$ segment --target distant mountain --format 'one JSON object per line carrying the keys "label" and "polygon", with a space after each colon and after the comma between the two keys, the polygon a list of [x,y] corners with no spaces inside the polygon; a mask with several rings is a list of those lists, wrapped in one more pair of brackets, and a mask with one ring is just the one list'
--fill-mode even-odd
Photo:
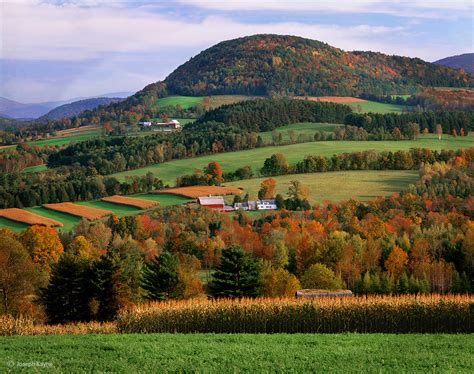
{"label": "distant mountain", "polygon": [[469,73],[474,74],[474,53],[468,53],[459,55],[447,57],[434,62],[436,64],[445,66],[453,68],[462,69]]}
{"label": "distant mountain", "polygon": [[165,79],[169,94],[194,95],[229,94],[275,95],[324,95],[357,96],[364,92],[378,95],[414,92],[422,86],[441,86],[458,87],[473,86],[474,76],[461,71],[426,62],[418,58],[385,55],[381,53],[356,51],[347,52],[319,41],[294,36],[274,35],[256,35],[222,42],[200,53],[178,68]]}
{"label": "distant mountain", "polygon": [[101,105],[107,105],[111,103],[119,102],[123,100],[123,98],[109,98],[101,97],[99,98],[93,98],[76,101],[71,103],[62,105],[53,109],[38,119],[45,119],[56,120],[61,119],[66,117],[70,117],[79,115],[82,111],[94,109]]}
{"label": "distant mountain", "polygon": [[[88,99],[105,98],[109,99],[114,98],[121,99],[133,95],[133,92],[117,92],[113,93],[108,93],[100,95],[87,97],[81,97],[58,101],[51,101],[47,102],[26,104],[5,98],[0,97],[0,116],[18,119],[35,119],[46,115],[55,108],[68,104]],[[99,105],[104,105],[108,103],[101,103],[91,108],[89,107],[83,109],[92,109]],[[118,101],[110,101],[109,103]]]}

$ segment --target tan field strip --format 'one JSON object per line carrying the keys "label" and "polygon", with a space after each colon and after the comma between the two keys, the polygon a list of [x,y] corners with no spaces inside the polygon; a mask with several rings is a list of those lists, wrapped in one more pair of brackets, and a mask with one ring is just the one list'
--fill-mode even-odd
{"label": "tan field strip", "polygon": [[299,96],[301,97],[295,97],[296,99],[312,101],[327,102],[341,103],[348,102],[366,102],[368,101],[363,99],[352,97],[327,96],[315,97],[303,97]]}
{"label": "tan field strip", "polygon": [[0,209],[0,216],[10,220],[31,225],[39,225],[55,227],[62,227],[63,225],[62,223],[49,218],[44,217],[30,212],[28,211],[16,208],[9,208],[7,209]]}
{"label": "tan field strip", "polygon": [[72,128],[63,130],[60,130],[56,132],[57,136],[61,136],[68,135],[74,133],[92,130],[94,130],[100,128],[96,125],[84,125],[86,126],[81,126],[76,128]]}
{"label": "tan field strip", "polygon": [[103,217],[107,215],[113,214],[113,212],[108,210],[101,209],[80,205],[75,204],[68,202],[64,203],[44,204],[43,207],[56,211],[69,214],[83,218],[91,220],[95,220]]}
{"label": "tan field strip", "polygon": [[182,187],[163,189],[152,192],[158,194],[164,194],[162,193],[172,194],[185,197],[194,198],[211,195],[237,195],[242,193],[242,191],[235,187],[211,186],[191,186],[187,187]]}
{"label": "tan field strip", "polygon": [[146,209],[151,208],[160,204],[158,201],[148,200],[147,199],[135,198],[117,195],[112,195],[114,196],[105,197],[100,200],[111,203],[130,206],[135,207],[141,209]]}

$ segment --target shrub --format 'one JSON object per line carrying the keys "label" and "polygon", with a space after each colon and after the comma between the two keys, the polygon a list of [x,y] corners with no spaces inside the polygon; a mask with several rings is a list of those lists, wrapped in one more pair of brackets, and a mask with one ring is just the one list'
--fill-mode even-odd
{"label": "shrub", "polygon": [[335,276],[334,272],[323,264],[315,264],[308,268],[302,277],[301,281],[303,288],[314,289],[326,289],[330,290],[343,288],[343,283],[341,279]]}

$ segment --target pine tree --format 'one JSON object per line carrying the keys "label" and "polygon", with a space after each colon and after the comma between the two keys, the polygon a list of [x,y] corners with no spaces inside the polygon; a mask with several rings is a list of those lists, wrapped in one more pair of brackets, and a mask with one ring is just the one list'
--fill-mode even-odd
{"label": "pine tree", "polygon": [[91,281],[90,265],[89,261],[83,258],[67,253],[63,254],[59,262],[53,266],[50,281],[47,287],[41,290],[40,301],[45,307],[46,314],[50,323],[64,323],[72,321],[87,321],[91,319],[91,312],[89,304],[93,296]]}
{"label": "pine tree", "polygon": [[146,297],[152,300],[165,300],[173,297],[179,282],[178,269],[178,260],[169,252],[165,251],[161,255],[154,258],[152,262],[145,264],[142,284],[142,288],[147,292]]}
{"label": "pine tree", "polygon": [[212,280],[209,285],[209,292],[215,297],[255,297],[259,295],[260,291],[260,264],[252,258],[251,254],[244,252],[239,246],[232,246],[222,251],[221,263],[212,276]]}

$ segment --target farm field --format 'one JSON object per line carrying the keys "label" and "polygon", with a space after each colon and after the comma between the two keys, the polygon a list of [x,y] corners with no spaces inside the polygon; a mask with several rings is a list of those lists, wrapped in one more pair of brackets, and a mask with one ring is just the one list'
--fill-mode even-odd
{"label": "farm field", "polygon": [[399,113],[403,112],[406,107],[401,105],[383,103],[371,101],[366,101],[364,102],[352,102],[342,103],[351,107],[354,112],[361,112],[365,113],[369,112],[380,113],[384,114],[385,113]]}
{"label": "farm field", "polygon": [[148,172],[152,172],[157,177],[162,179],[164,184],[175,185],[177,176],[188,174],[192,174],[195,169],[203,169],[209,162],[218,161],[226,173],[246,165],[251,166],[255,172],[262,167],[265,159],[276,153],[282,153],[291,165],[300,161],[307,155],[320,155],[329,156],[339,153],[372,150],[389,150],[393,151],[400,150],[408,150],[415,147],[428,148],[435,150],[467,148],[474,146],[474,137],[470,135],[466,137],[455,137],[444,135],[442,140],[438,140],[434,134],[420,136],[419,140],[411,141],[330,141],[312,142],[282,146],[273,146],[241,151],[215,154],[194,158],[177,160],[164,163],[151,165],[143,168],[118,173],[111,175],[122,181],[128,176],[139,175],[144,175]]}
{"label": "farm field", "polygon": [[[144,210],[124,205],[120,205],[99,200],[96,200],[84,202],[75,202],[74,204],[82,205],[94,208],[103,209],[112,211],[114,215],[121,216],[141,214],[141,213],[158,208],[163,208],[168,206],[181,204],[190,200],[191,199],[169,194],[160,194],[145,193],[141,194],[133,195],[133,197],[156,201],[160,203],[159,206]],[[51,210],[43,207],[29,207],[26,210],[44,217],[58,221],[64,225],[59,231],[71,231],[80,220],[80,218],[69,214]],[[28,227],[28,225],[6,219],[7,218],[0,217],[0,228],[7,228],[16,231],[21,231]]]}
{"label": "farm field", "polygon": [[[184,109],[188,109],[199,104],[203,104],[205,96],[181,96],[177,95],[175,96],[170,96],[158,99],[154,104],[154,108],[162,108],[168,106],[173,106],[180,105]],[[216,108],[223,105],[236,103],[242,101],[251,99],[255,98],[253,96],[237,95],[215,95],[210,97],[210,108]]]}
{"label": "farm field", "polygon": [[[306,122],[301,123],[296,123],[280,127],[275,129],[274,131],[282,134],[283,141],[287,143],[290,139],[288,133],[291,130],[295,132],[296,138],[301,134],[308,136],[311,136],[312,140],[315,133],[321,131],[327,133],[331,133],[335,131],[335,129],[344,125],[336,124],[322,123]],[[272,132],[264,132],[259,134],[265,142],[269,144],[272,140]]]}
{"label": "farm field", "polygon": [[[223,367],[228,372],[269,372],[273,371],[300,372],[316,371],[321,372],[470,372],[474,364],[474,356],[468,352],[472,336],[467,334],[311,334],[111,334],[107,335],[68,335],[0,337],[0,367],[2,371],[21,370],[21,366],[30,363],[44,363],[47,371],[55,373],[72,372],[221,372]],[[40,371],[41,367],[32,367],[33,371]]]}
{"label": "farm field", "polygon": [[[327,201],[332,201],[336,202],[353,198],[363,201],[367,201],[375,198],[379,196],[387,196],[395,192],[399,192],[406,189],[410,183],[415,183],[418,178],[418,171],[408,171],[388,170],[386,171],[349,171],[318,173],[298,174],[272,177],[277,181],[276,192],[282,194],[285,198],[291,180],[299,180],[310,189],[309,200],[312,203],[321,203]],[[256,198],[261,182],[266,178],[257,178],[227,183],[225,185],[244,189],[244,193],[248,193],[252,198]]]}
{"label": "farm field", "polygon": [[23,169],[22,172],[25,173],[30,173],[43,171],[47,169],[47,166],[44,164],[40,165],[37,165],[28,167]]}

